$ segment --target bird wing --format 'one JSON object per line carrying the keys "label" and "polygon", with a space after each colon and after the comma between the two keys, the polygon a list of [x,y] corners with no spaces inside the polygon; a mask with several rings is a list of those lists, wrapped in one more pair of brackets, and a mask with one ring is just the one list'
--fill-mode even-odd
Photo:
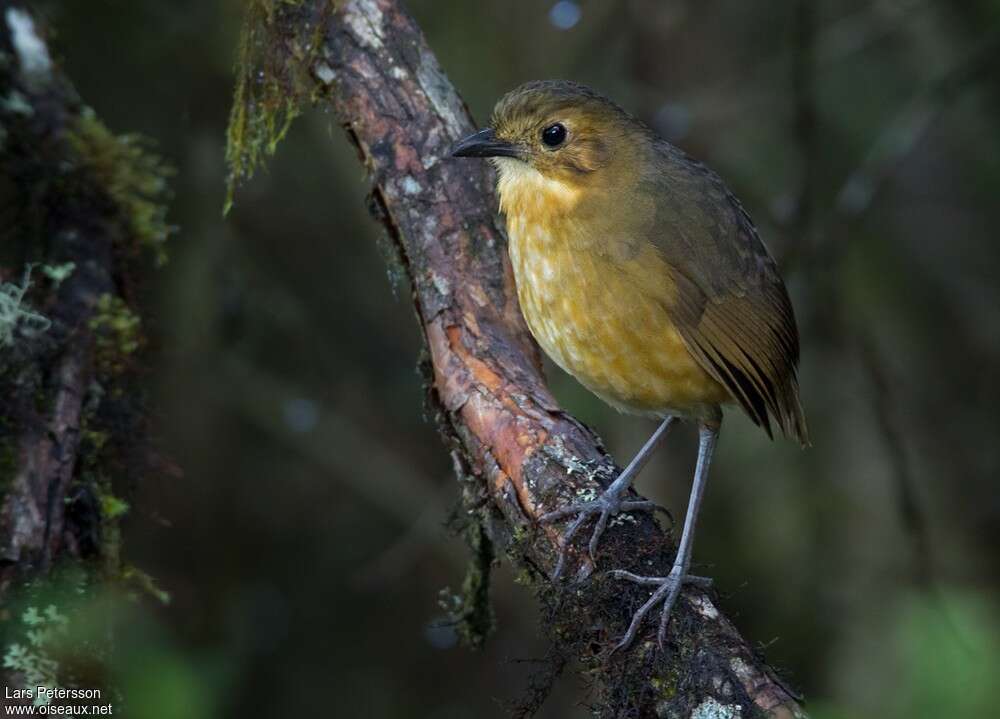
{"label": "bird wing", "polygon": [[786,436],[794,436],[804,445],[808,444],[808,431],[800,401],[796,372],[799,355],[799,342],[793,309],[775,263],[757,233],[750,217],[716,174],[671,145],[662,142],[656,172],[642,180],[655,195],[656,218],[646,232],[668,266],[677,289],[675,303],[667,310],[693,356],[712,377],[725,386],[754,422],[771,434],[770,414]]}

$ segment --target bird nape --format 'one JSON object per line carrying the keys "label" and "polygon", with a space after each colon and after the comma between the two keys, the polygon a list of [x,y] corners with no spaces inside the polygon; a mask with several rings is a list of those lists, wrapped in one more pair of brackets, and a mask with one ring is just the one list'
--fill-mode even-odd
{"label": "bird nape", "polygon": [[678,418],[699,423],[699,452],[685,522],[673,567],[667,577],[641,577],[617,569],[614,576],[656,587],[650,599],[637,610],[617,650],[632,643],[647,613],[662,602],[658,639],[662,648],[671,610],[684,583],[704,581],[688,575],[695,527],[725,404],[736,404],[771,437],[773,425],[805,446],[810,442],[797,382],[799,339],[791,303],[775,264],[742,206],[715,173],[666,141],[607,98],[582,85],[565,81],[530,82],[504,96],[495,107],[491,126],[456,143],[455,157],[487,157],[497,166],[500,206],[506,220],[510,256],[521,308],[532,335],[552,360],[611,406],[623,412],[661,419],[661,424],[627,467],[596,500],[566,506],[539,518],[544,523],[568,520],[554,577],[562,575],[570,542],[588,519],[597,516],[588,547],[592,560],[610,517],[622,511],[651,510],[653,503],[627,498],[630,485]]}

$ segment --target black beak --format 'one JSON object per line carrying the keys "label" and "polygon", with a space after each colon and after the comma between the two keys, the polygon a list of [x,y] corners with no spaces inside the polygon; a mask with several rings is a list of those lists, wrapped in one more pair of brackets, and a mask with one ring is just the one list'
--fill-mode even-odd
{"label": "black beak", "polygon": [[453,146],[451,153],[453,157],[519,157],[518,147],[497,138],[492,128],[485,128],[461,140]]}

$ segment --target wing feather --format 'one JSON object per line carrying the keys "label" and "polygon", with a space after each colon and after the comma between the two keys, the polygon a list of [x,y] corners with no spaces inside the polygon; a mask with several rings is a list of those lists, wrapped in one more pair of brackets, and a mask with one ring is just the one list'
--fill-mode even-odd
{"label": "wing feather", "polygon": [[804,446],[809,443],[808,429],[800,401],[797,374],[799,340],[791,303],[776,266],[746,212],[716,174],[666,142],[656,145],[662,161],[652,164],[658,170],[645,178],[643,190],[656,193],[656,222],[650,224],[649,235],[673,274],[677,290],[675,305],[668,309],[690,352],[709,374],[727,388],[749,417],[770,435],[772,419],[786,436],[796,437]]}

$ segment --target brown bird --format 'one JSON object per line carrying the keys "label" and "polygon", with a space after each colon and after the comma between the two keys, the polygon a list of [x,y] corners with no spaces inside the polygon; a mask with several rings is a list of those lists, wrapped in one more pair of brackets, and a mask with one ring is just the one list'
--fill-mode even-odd
{"label": "brown bird", "polygon": [[521,308],[533,336],[553,361],[618,411],[661,419],[662,423],[624,471],[596,500],[567,506],[540,518],[543,523],[574,517],[565,531],[556,576],[561,573],[570,541],[589,516],[598,516],[588,548],[592,558],[610,517],[621,511],[653,509],[652,503],[625,499],[628,488],[677,418],[699,423],[700,446],[691,495],[675,562],[667,577],[642,577],[618,570],[617,577],[658,587],[636,614],[618,649],[631,644],[647,612],[663,602],[658,637],[663,645],[670,611],[688,574],[694,530],[722,417],[722,405],[736,404],[771,436],[771,422],[806,447],[809,441],[796,375],[800,344],[791,303],[775,265],[744,208],[715,173],[660,137],[613,102],[585,86],[567,81],[538,81],[513,90],[496,104],[491,126],[457,143],[453,156],[491,158],[497,169],[500,206],[506,217],[509,250]]}

